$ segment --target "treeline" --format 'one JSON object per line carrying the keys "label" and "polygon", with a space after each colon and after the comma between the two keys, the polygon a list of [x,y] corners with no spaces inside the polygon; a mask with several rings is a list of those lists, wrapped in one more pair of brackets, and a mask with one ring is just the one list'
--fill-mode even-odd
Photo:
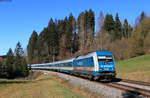
{"label": "treeline", "polygon": [[31,63],[38,63],[54,61],[63,59],[68,58],[69,58],[75,54],[76,52],[80,50],[80,46],[83,49],[91,44],[90,42],[92,41],[94,36],[95,20],[94,12],[92,10],[88,10],[88,11],[83,12],[79,15],[78,19],[74,19],[76,18],[71,14],[69,16],[62,20],[56,20],[50,19],[50,20],[47,27],[45,27],[39,35],[38,35],[36,31],[33,31],[33,32],[29,40],[29,43],[27,47],[28,55],[28,62]]}
{"label": "treeline", "polygon": [[[108,23],[106,21],[108,17],[108,15],[106,15],[104,20],[102,30],[100,31],[101,33],[99,37],[100,40],[101,38],[103,42],[103,49],[107,50],[112,51],[115,56],[117,60],[120,60],[128,58],[134,57],[145,54],[150,53],[150,17],[148,16],[143,12],[137,17],[135,26],[131,27],[131,25],[129,25],[126,19],[124,20],[123,24],[120,24],[120,22],[116,20],[119,20],[118,16],[118,14],[116,14],[115,20],[116,22],[114,24],[112,18],[108,21],[112,23],[112,24],[107,25]],[[116,29],[113,29],[113,27],[116,27]],[[117,26],[118,23],[120,26],[119,25]],[[106,28],[107,26],[107,30]],[[111,27],[111,31],[110,29]]]}
{"label": "treeline", "polygon": [[150,40],[150,33],[149,35],[150,29],[150,18],[143,12],[139,16],[136,21],[136,25],[135,26],[131,26],[126,19],[122,22],[120,20],[118,12],[114,18],[112,14],[108,14],[104,15],[101,11],[98,21],[99,25],[99,31],[95,32],[95,16],[94,12],[90,9],[91,10],[85,11],[80,13],[78,17],[76,18],[71,14],[67,17],[64,19],[58,20],[50,19],[48,26],[44,28],[41,32],[38,33],[34,30],[29,40],[28,46],[27,47],[28,59],[28,63],[30,64],[35,63],[39,63],[50,62],[64,59],[74,57],[81,54],[91,51],[100,50],[107,50],[112,51],[115,56],[117,60],[119,60],[145,54],[150,52],[150,43],[149,38]]}
{"label": "treeline", "polygon": [[2,62],[0,62],[0,77],[3,78],[13,78],[20,77],[24,77],[28,76],[29,72],[28,65],[27,67],[27,62],[24,56],[23,55],[24,51],[23,53],[23,48],[21,46],[20,42],[18,42],[14,51],[14,53],[11,48],[9,50],[7,54],[6,60],[5,60]]}

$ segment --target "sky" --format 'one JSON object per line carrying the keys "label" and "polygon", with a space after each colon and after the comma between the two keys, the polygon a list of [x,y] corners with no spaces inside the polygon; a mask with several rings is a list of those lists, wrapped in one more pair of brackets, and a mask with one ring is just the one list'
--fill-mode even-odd
{"label": "sky", "polygon": [[36,32],[41,32],[43,28],[47,26],[50,19],[50,18],[57,19],[62,19],[69,15],[71,13],[77,18],[80,12],[90,9],[92,9],[95,13],[96,18],[97,20],[99,14],[101,11],[105,14],[113,14],[114,17],[118,12],[120,18],[122,22],[126,18],[132,26],[133,24],[134,26],[135,20],[140,14],[143,10],[148,16],[150,13],[150,8],[149,3],[150,5],[150,0],[5,0],[0,0],[0,55],[5,55],[8,51],[9,47],[10,48],[14,49],[16,45],[17,42],[20,41],[24,49],[26,49],[29,38],[33,30],[38,31]]}

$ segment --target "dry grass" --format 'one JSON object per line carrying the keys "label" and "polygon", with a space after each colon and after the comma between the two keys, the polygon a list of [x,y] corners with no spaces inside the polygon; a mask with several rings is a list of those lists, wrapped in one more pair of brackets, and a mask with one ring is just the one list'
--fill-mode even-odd
{"label": "dry grass", "polygon": [[120,78],[129,79],[134,80],[148,82],[150,82],[150,71],[145,71],[147,72],[137,72],[127,73],[123,73],[116,75]]}
{"label": "dry grass", "polygon": [[68,81],[64,80],[61,79],[56,76],[52,75],[41,75],[36,79],[25,82],[17,83],[7,84],[7,86],[0,86],[0,98],[96,98],[97,96],[84,90],[79,88],[80,87],[75,87],[69,84]]}

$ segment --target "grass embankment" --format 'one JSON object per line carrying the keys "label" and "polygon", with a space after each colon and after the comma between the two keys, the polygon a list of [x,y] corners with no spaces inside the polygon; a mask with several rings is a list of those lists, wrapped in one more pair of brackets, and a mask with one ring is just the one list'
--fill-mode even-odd
{"label": "grass embankment", "polygon": [[148,82],[150,82],[150,55],[142,55],[144,56],[140,56],[138,57],[132,58],[125,60],[117,62],[117,71],[118,75],[117,76],[121,78],[123,78],[137,80]]}
{"label": "grass embankment", "polygon": [[96,97],[95,95],[91,93],[91,94],[87,91],[86,90],[79,87],[76,87],[69,84],[68,81],[58,78],[58,76],[50,75],[42,75],[37,78],[38,79],[30,80],[12,80],[0,79],[0,98],[87,98]]}

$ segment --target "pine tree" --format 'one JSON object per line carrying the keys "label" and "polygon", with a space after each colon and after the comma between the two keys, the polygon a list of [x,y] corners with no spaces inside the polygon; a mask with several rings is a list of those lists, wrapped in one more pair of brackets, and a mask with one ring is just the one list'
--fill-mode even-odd
{"label": "pine tree", "polygon": [[125,19],[123,25],[122,32],[122,36],[127,38],[131,36],[132,28],[128,23],[127,19]]}
{"label": "pine tree", "polygon": [[49,51],[47,43],[49,43],[46,41],[50,38],[47,37],[48,29],[46,28],[44,28],[40,34],[38,40],[38,46],[37,44],[38,48],[38,63],[45,63],[50,61],[49,55]]}
{"label": "pine tree", "polygon": [[58,56],[59,49],[58,51],[59,47],[58,46],[59,42],[59,38],[58,33],[56,29],[58,29],[56,27],[56,23],[52,20],[54,19],[50,19],[48,26],[48,30],[47,37],[48,37],[47,42],[49,54],[50,58],[49,56],[50,60],[51,61],[55,61],[56,59],[57,54]]}
{"label": "pine tree", "polygon": [[10,77],[14,77],[14,72],[16,71],[16,67],[14,66],[15,58],[14,60],[14,55],[12,49],[10,48],[7,54],[6,63],[7,68],[7,72],[8,76],[6,77],[12,78]]}
{"label": "pine tree", "polygon": [[67,16],[65,19],[66,23],[66,27],[65,31],[66,37],[66,45],[67,49],[70,54],[71,55],[72,55],[73,49],[72,44],[73,30],[73,26],[72,21],[73,23],[73,18],[71,19],[72,16],[71,15],[68,19]]}
{"label": "pine tree", "polygon": [[87,47],[91,46],[91,45],[93,42],[94,35],[95,31],[94,33],[95,29],[95,17],[94,13],[91,9],[84,14],[86,14],[87,13],[86,17],[87,15],[86,20],[86,24],[87,22],[86,27],[87,31],[86,29],[87,32],[85,32],[86,34],[86,43]]}
{"label": "pine tree", "polygon": [[14,65],[16,69],[14,73],[14,76],[17,77],[22,76],[22,68],[21,70],[22,66],[21,62],[22,64],[21,60],[23,55],[23,47],[22,49],[21,44],[19,41],[16,45],[15,52],[14,51],[15,59]]}
{"label": "pine tree", "polygon": [[22,71],[21,73],[23,77],[25,77],[29,75],[29,69],[27,65],[27,62],[25,58],[22,58],[21,63],[22,67],[21,65],[22,69],[21,67]]}
{"label": "pine tree", "polygon": [[29,40],[28,47],[27,45],[28,57],[28,63],[32,64],[33,63],[37,63],[38,61],[38,47],[37,46],[38,42],[37,44],[38,39],[38,35],[36,31],[33,31],[33,32]]}
{"label": "pine tree", "polygon": [[22,57],[24,52],[23,53],[23,49],[20,42],[19,41],[16,45],[15,52],[14,51],[15,56],[19,58]]}
{"label": "pine tree", "polygon": [[111,37],[112,42],[114,40],[115,40],[116,35],[115,34],[115,21],[113,20],[113,16],[111,14],[107,14],[104,21],[104,32],[107,32]]}
{"label": "pine tree", "polygon": [[23,52],[24,54],[23,49],[20,42],[19,41],[16,45],[15,52],[14,53],[15,57],[15,61],[13,65],[15,68],[15,70],[13,74],[14,77],[23,77],[27,76],[29,72],[26,60],[24,59],[23,54]]}
{"label": "pine tree", "polygon": [[111,14],[107,14],[104,21],[104,30],[109,31],[107,32],[112,33],[110,32],[115,30],[115,23],[112,15]]}
{"label": "pine tree", "polygon": [[65,31],[66,24],[64,20],[58,20],[57,27],[56,29],[59,34],[59,39],[61,36]]}
{"label": "pine tree", "polygon": [[88,11],[87,22],[88,20],[87,24],[88,22],[87,26],[88,24],[87,29],[91,30],[88,32],[92,33],[92,36],[94,36],[95,26],[95,17],[94,13],[91,9]]}
{"label": "pine tree", "polygon": [[121,39],[122,35],[122,25],[119,18],[118,14],[117,12],[115,19],[115,35],[114,33],[115,37],[114,39]]}

